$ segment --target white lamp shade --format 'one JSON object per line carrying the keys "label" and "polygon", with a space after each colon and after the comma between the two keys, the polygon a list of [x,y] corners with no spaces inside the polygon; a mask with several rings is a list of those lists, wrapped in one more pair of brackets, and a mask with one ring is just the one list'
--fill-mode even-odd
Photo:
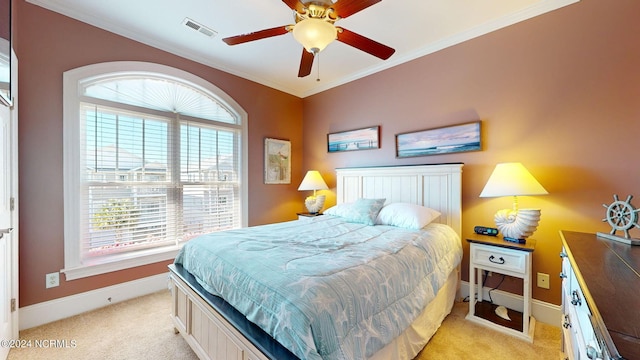
{"label": "white lamp shade", "polygon": [[337,31],[334,25],[324,20],[312,18],[308,18],[298,22],[293,29],[293,37],[308,51],[314,53],[320,52],[329,44],[337,38]]}
{"label": "white lamp shade", "polygon": [[301,183],[298,189],[299,191],[310,190],[325,190],[329,188],[326,183],[323,179],[319,171],[313,170],[309,170],[306,174]]}
{"label": "white lamp shade", "polygon": [[501,163],[497,164],[480,195],[480,197],[522,196],[531,195],[543,195],[548,193],[544,188],[521,163]]}

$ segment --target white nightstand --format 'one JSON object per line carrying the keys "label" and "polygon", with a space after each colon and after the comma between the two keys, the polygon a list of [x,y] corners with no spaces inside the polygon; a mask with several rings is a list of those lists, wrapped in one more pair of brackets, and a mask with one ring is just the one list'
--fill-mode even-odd
{"label": "white nightstand", "polygon": [[[498,331],[518,337],[532,343],[535,327],[535,319],[531,315],[531,260],[535,245],[535,240],[529,238],[525,244],[514,243],[506,241],[501,237],[496,237],[480,235],[475,235],[466,239],[470,244],[469,287],[469,312],[466,318],[471,321],[490,327]],[[483,270],[506,275],[523,279],[523,312],[508,309],[509,321],[501,318],[495,314],[495,309],[498,305],[483,301],[482,286],[482,274]],[[473,295],[477,293],[477,300]]]}

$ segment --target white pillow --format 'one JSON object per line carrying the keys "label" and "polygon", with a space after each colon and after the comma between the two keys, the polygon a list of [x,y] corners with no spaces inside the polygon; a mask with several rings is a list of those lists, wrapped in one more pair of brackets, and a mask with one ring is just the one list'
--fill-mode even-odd
{"label": "white pillow", "polygon": [[436,210],[415,204],[405,203],[390,203],[382,208],[378,214],[376,221],[376,225],[389,225],[409,229],[420,229],[427,225],[439,217],[442,214]]}
{"label": "white pillow", "polygon": [[358,223],[362,223],[368,225],[374,225],[378,214],[385,202],[385,199],[363,199],[361,198],[352,203],[343,203],[332,207],[324,211],[324,215],[331,215],[340,217],[347,222]]}

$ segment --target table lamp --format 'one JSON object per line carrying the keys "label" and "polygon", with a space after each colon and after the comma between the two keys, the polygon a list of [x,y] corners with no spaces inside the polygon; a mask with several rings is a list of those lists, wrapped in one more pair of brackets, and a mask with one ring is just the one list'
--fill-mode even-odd
{"label": "table lamp", "polygon": [[520,243],[525,243],[527,237],[531,236],[536,229],[540,219],[540,209],[518,209],[518,203],[517,196],[536,195],[543,195],[548,193],[542,186],[521,163],[502,163],[497,164],[480,195],[480,197],[490,197],[513,196],[513,209],[506,209],[500,210],[495,214],[494,219],[497,229],[502,233],[505,240]]}
{"label": "table lamp", "polygon": [[312,196],[308,196],[305,200],[305,205],[309,213],[313,214],[317,214],[321,210],[324,205],[325,199],[325,195],[316,195],[316,190],[325,190],[329,188],[318,171],[314,170],[309,170],[306,174],[301,183],[298,189],[300,191],[304,191],[313,190],[314,192]]}

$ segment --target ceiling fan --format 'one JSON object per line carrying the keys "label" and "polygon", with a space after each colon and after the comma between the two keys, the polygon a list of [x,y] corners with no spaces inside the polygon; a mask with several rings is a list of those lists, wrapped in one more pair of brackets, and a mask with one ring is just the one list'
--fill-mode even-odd
{"label": "ceiling fan", "polygon": [[332,0],[314,0],[303,2],[299,0],[282,0],[285,4],[295,12],[295,24],[276,27],[245,34],[224,38],[223,41],[229,45],[235,45],[243,43],[286,34],[292,32],[295,39],[303,45],[302,55],[298,77],[304,77],[310,74],[315,56],[335,39],[384,60],[388,59],[395,51],[394,49],[341,27],[335,26],[336,21],[345,18],[381,1],[382,0],[339,0],[334,3]]}

